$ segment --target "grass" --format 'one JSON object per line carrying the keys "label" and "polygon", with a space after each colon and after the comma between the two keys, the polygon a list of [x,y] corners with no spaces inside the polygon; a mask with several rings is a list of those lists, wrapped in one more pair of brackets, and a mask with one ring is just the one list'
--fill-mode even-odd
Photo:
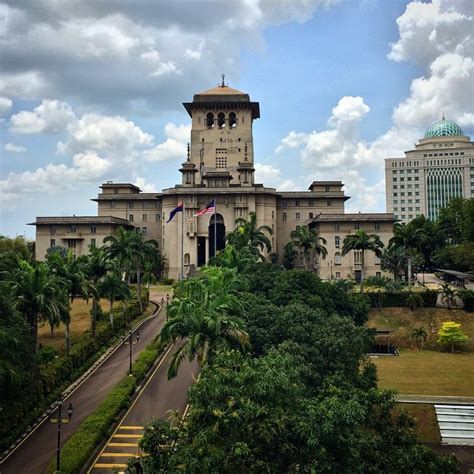
{"label": "grass", "polygon": [[426,350],[402,350],[399,357],[383,357],[371,359],[377,367],[379,380],[378,387],[386,389],[392,389],[403,395],[461,396],[474,396],[474,353],[452,354]]}
{"label": "grass", "polygon": [[[81,299],[75,299],[71,306],[71,335],[72,337],[80,335],[90,328],[90,311],[92,307],[92,301],[91,299],[87,302]],[[51,346],[59,350],[65,350],[65,326],[60,322],[60,326],[54,329],[54,334],[51,336],[50,326],[46,323],[39,326],[38,331],[38,341],[44,346]],[[101,306],[104,311],[109,311],[109,301],[104,298],[101,301]],[[115,302],[114,307],[120,304],[120,302]]]}
{"label": "grass", "polygon": [[171,297],[171,295],[173,290],[172,285],[154,284],[156,285],[150,285],[150,294],[151,292],[158,293],[169,293]]}
{"label": "grass", "polygon": [[419,439],[425,443],[440,444],[441,441],[440,434],[435,411],[434,406],[429,404],[407,404],[397,404],[396,409],[399,412],[405,411],[413,417],[417,423],[416,426],[415,431]]}
{"label": "grass", "polygon": [[[411,337],[412,330],[423,326],[429,335],[424,347],[434,349],[438,348],[436,343],[437,333],[443,322],[450,321],[454,321],[462,324],[461,329],[469,338],[474,339],[474,319],[471,314],[460,309],[428,308],[419,308],[413,311],[408,308],[392,307],[394,308],[371,309],[369,313],[368,326],[380,329],[392,329],[394,332],[390,339],[392,343],[401,348],[410,348],[416,343]],[[474,349],[474,344],[472,344],[466,349]]]}

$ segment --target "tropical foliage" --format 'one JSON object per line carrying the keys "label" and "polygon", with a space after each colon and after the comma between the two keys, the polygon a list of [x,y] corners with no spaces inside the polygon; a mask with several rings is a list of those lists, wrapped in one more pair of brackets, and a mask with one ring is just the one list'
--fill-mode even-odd
{"label": "tropical foliage", "polygon": [[324,260],[327,255],[326,242],[324,238],[320,237],[315,229],[311,229],[306,226],[301,226],[295,230],[291,231],[290,236],[291,240],[287,245],[289,255],[294,249],[298,249],[304,254],[305,269],[308,269],[307,266],[310,262],[311,258],[311,252],[322,257]]}
{"label": "tropical foliage", "polygon": [[461,324],[452,321],[444,322],[438,333],[438,344],[451,346],[449,347],[454,354],[455,345],[459,344],[463,344],[468,343],[469,339],[461,330]]}

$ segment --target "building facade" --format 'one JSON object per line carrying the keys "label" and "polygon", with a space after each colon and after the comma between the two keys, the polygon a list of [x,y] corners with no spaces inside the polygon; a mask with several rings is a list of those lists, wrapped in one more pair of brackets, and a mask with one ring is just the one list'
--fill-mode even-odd
{"label": "building facade", "polygon": [[[349,198],[343,191],[343,183],[339,181],[325,181],[313,182],[307,191],[280,192],[255,182],[253,131],[253,121],[260,117],[259,103],[251,101],[249,95],[223,84],[217,87],[195,95],[192,102],[183,103],[192,121],[191,139],[186,158],[180,167],[181,183],[160,193],[142,193],[138,187],[128,183],[105,182],[95,200],[98,206],[98,219],[119,219],[157,241],[161,252],[167,257],[169,278],[177,278],[191,269],[203,266],[215,252],[224,248],[226,234],[234,229],[236,218],[246,218],[251,212],[255,212],[258,225],[266,225],[274,231],[270,237],[273,251],[281,261],[285,245],[289,242],[291,232],[299,226],[316,226],[328,243],[328,256],[326,261],[311,257],[312,267],[323,278],[357,278],[360,267],[360,258],[355,254],[341,257],[341,246],[345,237],[359,228],[379,234],[386,245],[392,234],[393,214],[344,214],[344,204]],[[37,258],[42,259],[51,240],[51,221],[65,218],[37,218]],[[381,274],[379,262],[366,257],[368,275]],[[212,200],[216,205],[215,213],[196,216],[197,212],[205,208]],[[169,223],[170,214],[182,202],[185,210],[178,213]],[[296,262],[302,267],[304,263],[300,257]]]}
{"label": "building facade", "polygon": [[437,218],[439,209],[444,206],[452,199],[457,197],[474,198],[474,145],[457,124],[444,118],[440,121],[436,122],[427,131],[424,137],[415,145],[415,149],[405,152],[405,158],[389,158],[385,160],[386,198],[387,212],[394,213],[399,220],[406,223],[417,216],[423,215],[432,220]]}

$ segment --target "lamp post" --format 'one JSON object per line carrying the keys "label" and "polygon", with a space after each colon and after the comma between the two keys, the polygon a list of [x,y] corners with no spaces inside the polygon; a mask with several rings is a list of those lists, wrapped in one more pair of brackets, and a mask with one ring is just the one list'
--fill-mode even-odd
{"label": "lamp post", "polygon": [[122,341],[124,345],[129,345],[129,374],[131,377],[132,373],[132,346],[139,343],[140,335],[140,334],[137,330],[136,335],[136,341],[133,341],[133,331],[130,331],[129,335],[126,337],[127,336],[122,336]]}
{"label": "lamp post", "polygon": [[168,292],[166,296],[167,304],[168,306],[170,299],[170,298],[169,294]]}
{"label": "lamp post", "polygon": [[[60,461],[61,439],[61,424],[68,424],[71,420],[73,412],[73,407],[71,402],[67,409],[68,418],[62,418],[62,407],[63,401],[62,397],[56,402],[56,406],[49,412],[48,417],[49,421],[54,424],[57,424],[57,444],[56,467],[56,472],[60,474]],[[56,417],[53,414],[56,409],[57,411]]]}

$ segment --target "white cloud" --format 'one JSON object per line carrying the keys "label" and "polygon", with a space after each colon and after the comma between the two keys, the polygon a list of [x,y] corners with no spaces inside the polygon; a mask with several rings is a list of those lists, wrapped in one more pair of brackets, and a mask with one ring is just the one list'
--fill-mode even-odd
{"label": "white cloud", "polygon": [[18,153],[25,152],[26,150],[26,148],[22,146],[13,144],[14,143],[7,143],[3,146],[6,151]]}
{"label": "white cloud", "polygon": [[290,190],[295,189],[295,184],[293,180],[289,179],[283,179],[281,175],[281,170],[278,168],[270,164],[266,165],[257,163],[255,165],[255,181],[260,182],[264,184],[269,187],[274,187],[282,191]]}
{"label": "white cloud", "polygon": [[12,100],[6,97],[0,97],[0,117],[5,115],[11,110],[12,104]]}
{"label": "white cloud", "polygon": [[70,123],[76,120],[75,115],[69,105],[63,102],[56,100],[43,99],[41,104],[32,111],[22,111],[12,116],[10,120],[11,124],[10,131],[14,133],[26,134],[45,133],[59,133],[64,131]]}
{"label": "white cloud", "polygon": [[152,183],[148,183],[143,177],[137,177],[134,182],[133,184],[141,189],[142,192],[148,193],[152,193],[157,192],[156,188],[155,187]]}
{"label": "white cloud", "polygon": [[178,126],[172,123],[167,123],[164,130],[166,137],[165,142],[159,144],[150,149],[147,149],[144,153],[145,159],[151,162],[179,160],[185,161],[187,150],[186,151],[187,144],[190,140],[191,125],[180,125]]}
{"label": "white cloud", "polygon": [[229,77],[238,77],[241,46],[245,45],[254,48],[263,42],[261,32],[268,25],[309,20],[318,8],[331,6],[336,0],[246,0],[227,2],[197,2],[193,0],[181,0],[178,7],[167,2],[111,2],[107,0],[72,0],[66,8],[58,8],[57,0],[43,0],[39,9],[30,2],[15,2],[0,7],[2,33],[2,76],[0,80],[0,94],[23,99],[36,99],[40,97],[55,97],[61,100],[69,100],[73,97],[83,105],[100,103],[105,110],[123,111],[136,106],[150,110],[173,108],[189,90],[216,81],[224,65]]}

